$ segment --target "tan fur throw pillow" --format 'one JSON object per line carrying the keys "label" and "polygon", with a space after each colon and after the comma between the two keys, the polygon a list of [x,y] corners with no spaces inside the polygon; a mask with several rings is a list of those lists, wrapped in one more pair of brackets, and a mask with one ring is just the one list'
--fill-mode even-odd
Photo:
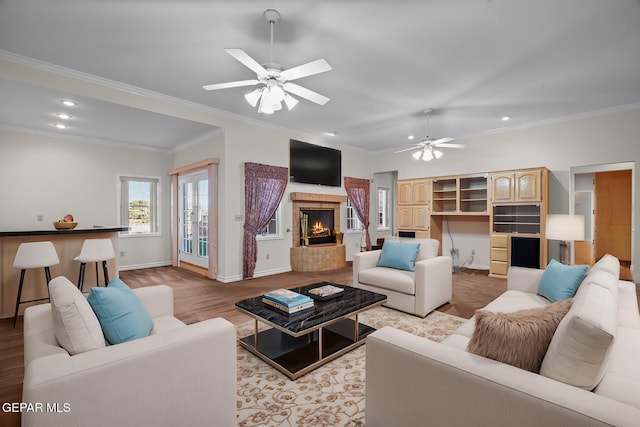
{"label": "tan fur throw pillow", "polygon": [[557,326],[570,309],[572,301],[571,299],[565,299],[541,308],[527,309],[509,313],[498,313],[482,310],[475,310],[475,328],[467,347],[467,351],[479,355],[518,367],[538,374],[542,362]]}

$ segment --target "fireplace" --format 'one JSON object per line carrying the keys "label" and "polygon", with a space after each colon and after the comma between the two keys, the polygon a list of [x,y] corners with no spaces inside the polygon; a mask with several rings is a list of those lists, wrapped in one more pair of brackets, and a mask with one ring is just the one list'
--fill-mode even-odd
{"label": "fireplace", "polygon": [[[347,197],[342,195],[291,192],[290,196],[292,203],[292,246],[290,250],[291,267],[292,271],[305,272],[312,272],[332,270],[346,267],[346,252],[345,245],[336,241],[334,232],[340,231],[340,206],[347,202]],[[308,233],[307,238],[312,246],[304,246],[305,242],[301,232],[301,218],[302,214],[311,215],[305,222],[313,228],[315,224],[315,234],[326,234],[317,238],[308,238],[312,233]],[[314,219],[316,214],[323,215],[318,219]],[[316,225],[317,220],[324,225]],[[326,235],[330,231],[330,237]],[[324,217],[329,213],[329,217]]]}
{"label": "fireplace", "polygon": [[[336,239],[334,231],[334,209],[326,208],[300,208],[300,245],[304,246],[311,245],[331,243],[336,243]],[[305,242],[305,235],[309,243]]]}

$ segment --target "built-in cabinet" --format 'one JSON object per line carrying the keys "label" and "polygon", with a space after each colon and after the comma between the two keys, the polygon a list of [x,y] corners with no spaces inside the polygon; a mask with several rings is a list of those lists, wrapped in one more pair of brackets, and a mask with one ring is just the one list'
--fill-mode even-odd
{"label": "built-in cabinet", "polygon": [[398,230],[407,231],[418,230],[422,232],[421,235],[424,236],[424,232],[429,230],[430,198],[431,180],[427,179],[418,179],[416,180],[399,180],[397,186],[398,190],[397,195],[397,224]]}
{"label": "built-in cabinet", "polygon": [[490,237],[490,274],[502,276],[506,276],[508,269],[510,260],[509,253],[510,234],[500,233],[492,233]]}
{"label": "built-in cabinet", "polygon": [[540,267],[546,266],[547,248],[545,236],[545,225],[548,208],[548,171],[545,167],[531,169],[406,180],[399,180],[397,186],[397,231],[415,231],[417,236],[442,240],[443,219],[452,220],[458,217],[475,217],[478,221],[486,220],[488,224],[487,228],[490,235],[490,276],[495,277],[506,277],[511,260],[511,236],[528,237],[540,239]]}
{"label": "built-in cabinet", "polygon": [[503,203],[520,203],[541,202],[542,198],[542,169],[535,169],[531,170],[502,172],[491,173],[492,191],[493,196],[492,201],[494,204]]}
{"label": "built-in cabinet", "polygon": [[432,179],[432,214],[436,215],[443,214],[466,215],[471,214],[488,215],[489,209],[489,190],[487,182],[488,175],[486,174],[437,178]]}
{"label": "built-in cabinet", "polygon": [[540,239],[539,262],[540,268],[546,266],[547,252],[547,247],[545,235],[545,226],[548,209],[548,170],[544,168],[496,172],[490,174],[490,184],[492,192],[491,206],[491,226],[490,277],[506,277],[508,268],[511,264],[511,240],[513,236]]}

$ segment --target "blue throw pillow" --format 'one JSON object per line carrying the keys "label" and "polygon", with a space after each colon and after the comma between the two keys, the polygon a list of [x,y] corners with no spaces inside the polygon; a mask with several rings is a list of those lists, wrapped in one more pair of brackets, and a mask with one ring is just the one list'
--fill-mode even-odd
{"label": "blue throw pillow", "polygon": [[110,344],[117,344],[145,337],[149,335],[154,326],[153,321],[141,302],[132,290],[118,278],[114,278],[109,283],[108,287],[93,287],[88,296],[88,302],[97,316],[105,337]]}
{"label": "blue throw pillow", "polygon": [[420,243],[404,243],[393,241],[385,241],[381,253],[377,266],[380,267],[386,267],[410,271],[414,271],[415,267],[415,261],[420,247]]}
{"label": "blue throw pillow", "polygon": [[551,260],[544,272],[540,280],[537,293],[553,302],[573,297],[575,294],[587,271],[587,265],[579,265],[571,266],[562,264],[555,260]]}

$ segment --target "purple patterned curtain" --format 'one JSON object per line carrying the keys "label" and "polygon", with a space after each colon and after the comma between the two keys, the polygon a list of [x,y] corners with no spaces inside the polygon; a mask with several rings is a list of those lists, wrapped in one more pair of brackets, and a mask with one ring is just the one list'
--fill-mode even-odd
{"label": "purple patterned curtain", "polygon": [[274,214],[283,196],[288,180],[288,168],[247,162],[244,166],[245,174],[245,216],[243,246],[243,279],[252,278],[254,273],[257,257],[257,248],[256,235],[264,229]]}
{"label": "purple patterned curtain", "polygon": [[371,250],[371,243],[368,229],[370,223],[369,216],[370,198],[369,194],[370,190],[370,181],[367,179],[362,179],[349,177],[345,177],[344,180],[345,189],[353,207],[358,217],[363,224],[365,229],[366,247],[367,250]]}

